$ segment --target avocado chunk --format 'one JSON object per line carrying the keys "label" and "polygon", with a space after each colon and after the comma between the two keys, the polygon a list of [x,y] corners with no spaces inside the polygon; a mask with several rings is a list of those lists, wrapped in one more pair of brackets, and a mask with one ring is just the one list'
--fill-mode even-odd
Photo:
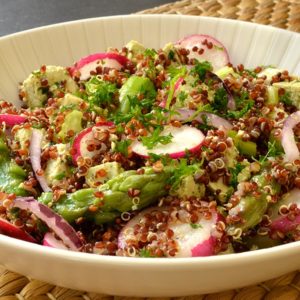
{"label": "avocado chunk", "polygon": [[126,48],[134,54],[132,55],[136,55],[144,52],[145,48],[142,44],[134,40],[132,40],[126,44]]}
{"label": "avocado chunk", "polygon": [[80,104],[84,102],[84,100],[72,94],[68,93],[66,93],[63,98],[61,98],[59,102],[61,107],[74,107],[79,108]]}
{"label": "avocado chunk", "polygon": [[240,136],[238,132],[231,130],[229,131],[228,132],[228,136],[232,138],[233,140],[234,145],[235,145],[240,153],[249,157],[251,157],[256,156],[257,150],[257,144],[251,141],[243,141]]}
{"label": "avocado chunk", "polygon": [[121,173],[125,171],[124,170],[119,163],[115,162],[108,162],[89,168],[87,173],[86,176],[86,182],[89,186],[90,187],[94,187],[98,186],[115,177]]}
{"label": "avocado chunk", "polygon": [[[42,72],[39,70],[34,71],[27,79],[25,79],[20,89],[20,91],[24,93],[25,97],[23,99],[27,104],[29,108],[42,107],[45,103],[47,99],[47,93],[50,92],[55,95],[59,91],[65,92],[69,92],[73,93],[77,91],[78,87],[75,81],[71,77],[66,69],[66,68],[58,66],[46,66],[45,72]],[[47,86],[42,86],[42,81],[47,82]]]}
{"label": "avocado chunk", "polygon": [[45,170],[45,177],[47,182],[49,186],[58,185],[61,180],[62,180],[70,174],[69,168],[67,162],[67,156],[68,152],[67,145],[63,144],[56,144],[55,146],[57,150],[57,154],[58,154],[57,158],[48,160],[47,163]]}
{"label": "avocado chunk", "polygon": [[25,196],[29,193],[22,187],[23,182],[27,177],[26,171],[15,163],[9,156],[9,150],[7,146],[2,138],[0,138],[0,154],[1,152],[0,159],[0,191],[2,191],[9,194],[12,193],[16,194],[18,196]]}
{"label": "avocado chunk", "polygon": [[234,71],[232,67],[224,66],[226,67],[224,67],[220,69],[215,72],[216,75],[223,80],[230,74],[234,76],[234,77],[238,77],[240,76],[236,73]]}
{"label": "avocado chunk", "polygon": [[68,135],[68,133],[71,129],[75,134],[82,130],[82,120],[83,114],[82,112],[77,110],[73,110],[67,114],[61,128],[60,132],[58,133],[58,137],[59,137],[64,141]]}
{"label": "avocado chunk", "polygon": [[200,198],[204,196],[205,192],[205,187],[203,184],[199,184],[195,182],[193,175],[189,175],[182,178],[178,186],[174,189],[169,192],[174,196],[177,196],[181,198],[187,198],[193,196]]}
{"label": "avocado chunk", "polygon": [[300,109],[300,81],[294,80],[295,81],[287,82],[278,82],[273,84],[274,87],[279,88],[283,88],[288,96],[289,96],[289,99],[293,105]]}
{"label": "avocado chunk", "polygon": [[18,142],[20,143],[20,149],[24,150],[28,150],[29,146],[28,148],[29,143],[27,142],[29,142],[31,138],[32,130],[31,128],[20,128],[18,129],[17,129],[14,135],[14,139]]}
{"label": "avocado chunk", "polygon": [[131,76],[124,84],[121,88],[120,91],[120,112],[124,113],[125,114],[129,112],[130,110],[130,98],[133,97],[137,97],[142,95],[145,98],[151,99],[155,99],[156,95],[156,91],[153,83],[149,78],[145,77],[135,76]]}
{"label": "avocado chunk", "polygon": [[233,192],[234,191],[233,187],[232,187],[225,185],[222,178],[220,178],[215,182],[210,181],[208,185],[208,187],[216,197],[219,201],[223,203],[227,201],[230,196]]}

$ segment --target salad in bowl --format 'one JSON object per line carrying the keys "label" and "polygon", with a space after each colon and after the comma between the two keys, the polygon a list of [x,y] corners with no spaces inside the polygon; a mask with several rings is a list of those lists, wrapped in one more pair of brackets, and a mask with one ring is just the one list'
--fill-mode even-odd
{"label": "salad in bowl", "polygon": [[258,66],[254,69],[247,69],[241,64],[234,67],[223,44],[211,36],[196,34],[166,45],[160,49],[150,49],[133,40],[121,49],[110,48],[107,52],[93,54],[83,58],[70,67],[44,65],[34,71],[19,86],[19,96],[24,106],[19,109],[3,99],[0,104],[0,233],[30,242],[56,248],[98,254],[137,257],[189,257],[218,255],[266,248],[299,240],[300,236],[300,110],[300,82],[298,77],[274,66]]}

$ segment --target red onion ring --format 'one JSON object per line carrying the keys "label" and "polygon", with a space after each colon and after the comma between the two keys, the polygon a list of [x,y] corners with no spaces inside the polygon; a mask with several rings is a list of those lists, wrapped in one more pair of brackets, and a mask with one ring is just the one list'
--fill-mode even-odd
{"label": "red onion ring", "polygon": [[288,116],[284,122],[284,123],[282,131],[281,143],[285,153],[285,160],[291,162],[295,160],[300,158],[300,153],[295,140],[293,129],[300,121],[300,111],[297,111]]}
{"label": "red onion ring", "polygon": [[184,121],[188,120],[192,118],[192,120],[195,120],[201,123],[203,123],[203,118],[201,117],[206,116],[209,125],[214,126],[212,127],[218,128],[223,127],[225,130],[229,130],[233,128],[232,124],[225,119],[218,116],[212,113],[204,112],[200,112],[195,116],[196,111],[188,109],[177,109],[176,112],[180,114],[174,114],[172,117],[173,120]]}
{"label": "red onion ring", "polygon": [[70,249],[78,251],[83,245],[81,241],[73,227],[65,220],[59,215],[54,212],[47,206],[39,202],[32,197],[17,197],[14,201],[13,206],[24,210],[28,210],[41,220],[46,223],[49,228],[63,241],[65,245],[69,247]]}
{"label": "red onion ring", "polygon": [[38,171],[42,169],[41,166],[41,143],[43,138],[43,134],[38,130],[33,128],[30,143],[30,159],[32,167],[32,168],[39,183],[41,187],[44,192],[48,192],[52,191],[50,187],[49,187],[45,178],[43,175],[38,175]]}

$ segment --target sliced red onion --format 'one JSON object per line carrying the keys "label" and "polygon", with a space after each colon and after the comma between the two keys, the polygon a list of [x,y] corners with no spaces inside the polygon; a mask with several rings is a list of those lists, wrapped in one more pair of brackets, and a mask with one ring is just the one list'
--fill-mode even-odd
{"label": "sliced red onion", "polygon": [[43,245],[46,246],[54,248],[68,250],[68,249],[61,240],[59,240],[55,237],[53,233],[47,232],[44,237],[43,241]]}
{"label": "sliced red onion", "polygon": [[32,197],[17,197],[14,201],[14,206],[24,210],[28,210],[34,214],[38,218],[47,224],[47,225],[64,243],[68,247],[73,250],[79,250],[83,245],[81,241],[73,227],[59,215],[53,211],[47,206],[39,202]]}
{"label": "sliced red onion", "polygon": [[0,234],[5,234],[3,235],[9,236],[15,238],[33,243],[34,243],[38,242],[29,234],[22,229],[16,226],[8,221],[4,219],[0,218]]}
{"label": "sliced red onion", "polygon": [[190,120],[190,121],[195,120],[201,123],[203,123],[203,116],[205,116],[209,125],[214,127],[217,128],[224,128],[225,130],[229,130],[233,127],[231,123],[225,119],[216,115],[212,113],[204,112],[200,112],[196,115],[195,116],[196,111],[182,108],[183,109],[178,109],[175,111],[179,114],[174,114],[172,117],[173,120],[185,121]]}
{"label": "sliced red onion", "polygon": [[30,143],[30,159],[32,167],[32,168],[39,183],[41,187],[44,192],[48,192],[52,191],[50,187],[48,185],[46,179],[43,175],[38,175],[38,171],[42,170],[41,165],[41,145],[43,137],[43,135],[41,131],[33,128]]}
{"label": "sliced red onion", "polygon": [[18,125],[24,123],[27,119],[27,117],[19,115],[9,114],[0,114],[0,123],[4,122],[7,125],[13,127],[11,126]]}
{"label": "sliced red onion", "polygon": [[295,139],[293,129],[300,121],[300,111],[298,111],[293,113],[288,117],[286,119],[283,126],[282,133],[281,143],[285,153],[285,160],[291,162],[295,160],[300,158],[300,154]]}

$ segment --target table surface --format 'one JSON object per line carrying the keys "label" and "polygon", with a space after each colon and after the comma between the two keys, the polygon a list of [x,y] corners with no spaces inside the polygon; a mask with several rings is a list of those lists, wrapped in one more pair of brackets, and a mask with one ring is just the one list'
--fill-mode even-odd
{"label": "table surface", "polygon": [[163,4],[172,2],[172,0],[0,0],[0,36],[32,28],[50,24],[86,18],[114,15],[129,14]]}

